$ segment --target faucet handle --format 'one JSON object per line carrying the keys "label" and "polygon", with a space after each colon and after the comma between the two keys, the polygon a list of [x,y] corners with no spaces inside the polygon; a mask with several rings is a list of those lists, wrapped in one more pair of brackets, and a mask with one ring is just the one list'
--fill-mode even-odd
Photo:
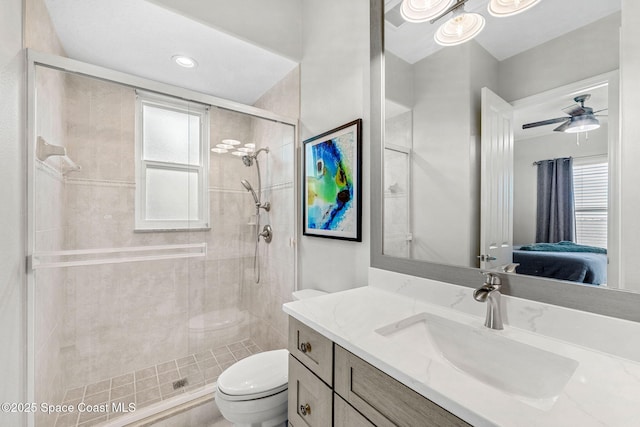
{"label": "faucet handle", "polygon": [[501,278],[495,272],[487,271],[481,271],[481,273],[485,278],[485,285],[494,287],[496,289],[500,289],[501,285]]}
{"label": "faucet handle", "polygon": [[514,273],[516,272],[516,268],[521,264],[517,263],[511,263],[499,267],[502,272],[510,273]]}

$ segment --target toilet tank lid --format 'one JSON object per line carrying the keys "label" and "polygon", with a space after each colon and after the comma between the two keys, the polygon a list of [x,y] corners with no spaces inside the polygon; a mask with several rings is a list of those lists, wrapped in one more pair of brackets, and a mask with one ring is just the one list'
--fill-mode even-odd
{"label": "toilet tank lid", "polygon": [[217,381],[217,387],[224,393],[230,395],[250,395],[263,392],[281,387],[288,383],[288,351],[285,349],[281,349],[254,354],[237,362],[225,370],[219,377]]}

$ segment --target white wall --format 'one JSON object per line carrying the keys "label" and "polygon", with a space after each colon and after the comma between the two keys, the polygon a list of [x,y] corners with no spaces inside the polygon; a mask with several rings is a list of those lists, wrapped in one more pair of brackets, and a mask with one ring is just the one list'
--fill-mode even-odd
{"label": "white wall", "polygon": [[[3,349],[0,353],[0,376],[2,383],[0,390],[0,402],[25,402],[25,307],[23,302],[25,297],[24,252],[25,203],[24,194],[24,161],[23,148],[25,120],[25,102],[24,56],[22,50],[23,1],[19,0],[3,0],[0,16],[0,105],[0,186],[0,245],[0,335]],[[15,426],[24,425],[24,420],[21,415],[0,412],[0,425]]]}
{"label": "white wall", "polygon": [[548,159],[564,157],[572,157],[577,158],[585,156],[602,155],[606,156],[608,151],[608,126],[604,123],[599,129],[589,132],[589,140],[584,142],[584,135],[580,135],[582,141],[580,145],[576,145],[576,135],[557,132],[551,132],[548,136],[544,136],[516,141],[514,151],[514,224],[513,237],[515,245],[535,243],[537,198],[537,167],[533,166],[533,162]]}
{"label": "white wall", "polygon": [[638,103],[638,96],[640,89],[640,2],[632,0],[622,0],[623,9],[621,39],[621,112],[622,116],[621,139],[621,183],[621,224],[622,228],[621,245],[622,268],[621,273],[621,287],[640,292],[640,270],[638,266],[638,259],[640,252],[638,241],[640,234],[640,192],[637,187],[640,180],[640,129],[637,124],[640,113],[640,107]]}
{"label": "white wall", "polygon": [[366,285],[369,265],[369,230],[370,226],[369,179],[369,131],[370,127],[369,72],[369,2],[358,0],[328,0],[324,1],[302,0],[302,47],[303,55],[301,65],[301,141],[359,118],[363,118],[362,185],[362,242],[352,242],[305,236],[299,236],[300,288],[318,288],[330,291],[336,291]]}

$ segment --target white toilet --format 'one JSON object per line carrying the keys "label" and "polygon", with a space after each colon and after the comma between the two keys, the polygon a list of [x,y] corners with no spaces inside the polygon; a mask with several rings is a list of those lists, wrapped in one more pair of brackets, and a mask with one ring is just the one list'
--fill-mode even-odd
{"label": "white toilet", "polygon": [[[288,390],[288,351],[283,349],[257,353],[237,362],[225,370],[218,378],[215,400],[220,412],[225,419],[234,423],[235,427],[265,427],[286,426],[287,416]],[[325,292],[307,289],[293,292],[293,298],[297,300],[309,298],[325,294]]]}

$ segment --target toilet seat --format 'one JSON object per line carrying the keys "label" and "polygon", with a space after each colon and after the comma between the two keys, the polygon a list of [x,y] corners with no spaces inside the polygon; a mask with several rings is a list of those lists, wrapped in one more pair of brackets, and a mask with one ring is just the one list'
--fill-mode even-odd
{"label": "toilet seat", "polygon": [[288,386],[288,353],[287,349],[282,349],[255,354],[239,361],[224,371],[217,380],[217,388],[222,398],[229,401],[253,400],[270,396],[286,390]]}
{"label": "toilet seat", "polygon": [[261,399],[263,398],[272,396],[283,392],[287,392],[288,384],[285,384],[281,386],[274,389],[265,391],[260,393],[249,394],[243,395],[229,395],[223,392],[218,388],[217,391],[217,397],[224,400],[232,402],[235,401],[245,401]]}

